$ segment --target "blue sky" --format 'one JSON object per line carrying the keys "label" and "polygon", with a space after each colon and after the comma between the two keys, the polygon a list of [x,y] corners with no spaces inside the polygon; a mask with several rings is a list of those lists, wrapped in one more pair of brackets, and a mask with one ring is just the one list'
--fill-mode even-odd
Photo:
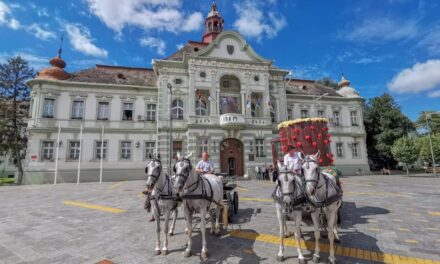
{"label": "blue sky", "polygon": [[[390,91],[406,115],[415,120],[421,110],[440,110],[440,15],[440,2],[432,0],[340,0],[336,1],[320,0],[218,0],[217,5],[225,21],[225,29],[238,30],[259,54],[274,61],[277,66],[292,70],[294,78],[319,79],[326,76],[339,80],[342,71],[354,86],[367,99]],[[60,37],[64,32],[63,57],[68,64],[67,71],[71,72],[101,64],[147,67],[151,67],[151,60],[172,54],[179,46],[190,40],[201,41],[204,19],[210,8],[211,1],[162,0],[84,0],[70,1],[48,0],[22,1],[0,0],[0,60],[4,61],[8,57],[19,54],[29,60],[36,70],[46,66],[48,59],[56,55]]]}

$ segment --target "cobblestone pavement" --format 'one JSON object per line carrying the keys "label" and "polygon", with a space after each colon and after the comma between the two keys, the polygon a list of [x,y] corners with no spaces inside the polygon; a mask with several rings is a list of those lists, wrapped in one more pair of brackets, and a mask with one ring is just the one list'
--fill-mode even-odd
{"label": "cobblestone pavement", "polygon": [[[201,237],[197,222],[193,238],[193,250],[195,256],[183,258],[186,239],[181,209],[174,236],[170,238],[168,256],[154,256],[155,223],[146,222],[149,216],[143,208],[144,197],[141,193],[144,186],[143,180],[131,182],[70,184],[14,186],[0,187],[0,263],[96,263],[103,260],[108,260],[114,263],[200,263],[199,252],[201,248]],[[395,263],[440,263],[440,178],[409,178],[401,176],[365,176],[343,178],[345,192],[340,232],[342,241],[337,248],[338,263],[374,263],[378,262]],[[278,249],[278,228],[273,201],[269,198],[274,186],[270,182],[250,181],[240,181],[238,189],[240,200],[240,208],[234,222],[220,237],[208,236],[209,260],[204,263],[275,263]],[[303,225],[304,247],[314,249],[310,223],[306,219]],[[289,239],[285,252],[286,258],[285,263],[297,263],[294,242]],[[304,250],[307,263],[311,263],[312,251]],[[322,251],[326,250],[327,241],[322,238]],[[327,254],[321,253],[321,260],[326,264]]]}

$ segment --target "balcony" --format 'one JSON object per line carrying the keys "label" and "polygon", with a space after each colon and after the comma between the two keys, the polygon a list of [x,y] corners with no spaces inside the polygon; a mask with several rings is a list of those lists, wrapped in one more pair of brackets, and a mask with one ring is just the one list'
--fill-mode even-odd
{"label": "balcony", "polygon": [[225,129],[240,129],[245,127],[246,125],[246,121],[243,115],[242,114],[230,113],[226,113],[228,114],[224,114],[220,115],[220,126]]}

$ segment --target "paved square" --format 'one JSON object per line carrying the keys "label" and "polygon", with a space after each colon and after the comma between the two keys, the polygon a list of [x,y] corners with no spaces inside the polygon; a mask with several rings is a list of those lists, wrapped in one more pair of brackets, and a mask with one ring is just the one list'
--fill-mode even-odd
{"label": "paved square", "polygon": [[[95,263],[106,260],[116,263],[200,263],[198,253],[201,248],[201,239],[197,223],[193,241],[193,251],[197,255],[186,259],[182,255],[186,242],[182,209],[176,227],[175,236],[170,238],[168,256],[153,256],[155,240],[155,224],[147,222],[149,216],[143,208],[144,197],[140,193],[145,185],[141,180],[128,182],[106,183],[101,185],[96,183],[0,187],[0,198],[2,205],[0,212],[0,263]],[[440,178],[412,178],[397,176],[368,176],[343,178],[345,194],[340,232],[342,240],[336,251],[339,263],[440,263]],[[239,181],[240,209],[234,223],[219,237],[207,236],[210,260],[205,263],[276,263],[278,226],[273,202],[269,197],[274,188],[272,183],[256,181]],[[310,224],[307,218],[303,225],[304,247],[313,248]],[[288,258],[285,263],[297,263],[294,242],[289,239],[285,254]],[[305,250],[306,259],[311,263],[311,251]],[[325,251],[326,240],[322,238],[321,250]],[[323,253],[321,259],[325,264],[328,256]]]}

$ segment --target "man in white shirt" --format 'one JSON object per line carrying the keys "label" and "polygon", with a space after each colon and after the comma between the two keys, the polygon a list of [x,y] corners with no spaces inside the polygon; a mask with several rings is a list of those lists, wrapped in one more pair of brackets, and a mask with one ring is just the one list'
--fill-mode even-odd
{"label": "man in white shirt", "polygon": [[208,152],[203,152],[202,155],[202,160],[199,161],[197,165],[195,170],[197,173],[204,174],[214,174],[214,168],[212,163],[209,159],[208,160],[209,156]]}
{"label": "man in white shirt", "polygon": [[296,174],[301,176],[301,169],[302,161],[300,156],[298,152],[295,152],[295,150],[294,146],[290,145],[288,147],[288,153],[284,156],[284,160],[283,164],[289,168],[291,170],[296,173]]}

